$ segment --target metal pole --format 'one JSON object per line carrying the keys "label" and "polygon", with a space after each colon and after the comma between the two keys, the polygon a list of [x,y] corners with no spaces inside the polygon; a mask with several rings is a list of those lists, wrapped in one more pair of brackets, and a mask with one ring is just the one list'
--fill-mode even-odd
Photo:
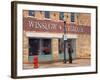
{"label": "metal pole", "polygon": [[[66,33],[66,21],[64,21],[64,37],[63,35],[64,41],[64,63],[68,62],[66,60],[66,40],[67,40]],[[66,39],[65,38],[66,36]]]}

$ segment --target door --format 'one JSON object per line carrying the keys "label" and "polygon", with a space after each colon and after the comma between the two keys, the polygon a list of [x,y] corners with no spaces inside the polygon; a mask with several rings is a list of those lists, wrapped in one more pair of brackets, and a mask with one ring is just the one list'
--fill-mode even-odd
{"label": "door", "polygon": [[76,39],[68,39],[67,44],[67,45],[70,44],[73,50],[72,57],[74,60],[76,57]]}
{"label": "door", "polygon": [[[67,53],[67,48],[68,44],[71,44],[72,50],[73,48],[72,58],[75,59],[76,57],[76,39],[68,39],[66,43],[66,58],[68,61],[69,57],[68,52]],[[63,60],[64,58],[64,49],[63,44],[64,44],[60,39],[59,41],[59,60]]]}

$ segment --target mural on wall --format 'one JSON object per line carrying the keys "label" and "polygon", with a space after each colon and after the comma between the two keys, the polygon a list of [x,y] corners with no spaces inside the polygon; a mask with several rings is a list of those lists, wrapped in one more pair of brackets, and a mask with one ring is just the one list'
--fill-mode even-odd
{"label": "mural on wall", "polygon": [[[23,28],[26,39],[27,37],[28,42],[25,44],[29,46],[25,49],[28,51],[26,56],[26,60],[22,62],[26,65],[28,66],[23,66],[24,69],[28,69],[33,68],[35,67],[32,65],[34,62],[36,60],[38,68],[55,67],[56,67],[55,65],[51,65],[53,64],[60,63],[60,65],[58,65],[58,67],[68,67],[67,65],[65,66],[61,64],[62,61],[63,63],[64,57],[64,55],[67,61],[67,62],[71,63],[73,62],[76,63],[78,62],[78,58],[80,58],[79,63],[74,65],[72,64],[72,67],[77,66],[89,66],[90,64],[90,50],[89,50],[91,45],[90,41],[91,35],[91,21],[88,21],[88,24],[87,21],[91,19],[91,14],[87,13],[77,13],[69,12],[71,13],[63,12],[41,11],[27,10],[23,10]],[[64,44],[63,35],[66,28],[66,35],[76,35],[77,37],[78,38],[71,37],[71,38],[66,36],[66,50],[64,53],[64,47],[63,47],[65,43]],[[45,34],[56,34],[59,36],[59,34],[62,35],[62,39],[61,37],[56,37],[54,39],[54,36],[50,37]],[[70,44],[73,50],[72,55],[69,54],[68,50],[69,44]],[[39,37],[34,36],[34,33],[39,33],[44,35],[42,37],[38,35],[37,36]],[[27,36],[27,33],[33,33],[33,36]],[[68,14],[69,14],[69,16],[67,15],[68,19],[66,17],[66,20],[62,19],[67,16],[63,14]],[[81,61],[85,60],[84,64],[81,64]],[[52,18],[53,16],[54,18],[56,14],[56,20],[53,18]],[[67,24],[64,24],[64,20],[66,23]],[[35,15],[39,15],[40,16],[35,16]],[[86,22],[81,22],[84,21],[86,20]],[[83,59],[83,58],[87,58],[88,59]],[[46,14],[46,16],[42,16]],[[25,52],[24,50],[23,55]],[[39,13],[40,11],[41,13],[41,14]],[[34,16],[33,14],[34,12]],[[47,15],[48,13],[48,17]],[[24,41],[23,43],[25,43]],[[85,17],[82,17],[83,16]],[[68,21],[70,22],[67,22]]]}

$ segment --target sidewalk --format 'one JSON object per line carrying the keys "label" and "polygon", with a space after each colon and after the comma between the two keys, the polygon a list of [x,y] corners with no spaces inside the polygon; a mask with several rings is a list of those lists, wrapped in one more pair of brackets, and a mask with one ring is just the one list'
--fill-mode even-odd
{"label": "sidewalk", "polygon": [[[68,60],[66,64],[63,63],[63,61],[57,62],[53,62],[51,63],[52,62],[48,63],[43,63],[39,64],[39,68],[56,68],[69,67],[75,67],[79,66],[77,67],[82,66],[87,66],[91,65],[90,59],[88,58],[84,59],[77,59],[73,60],[73,63],[69,63]],[[34,64],[24,64],[24,69],[30,69],[34,68]]]}
{"label": "sidewalk", "polygon": [[57,68],[66,67],[71,67],[84,66],[89,66],[90,64],[90,59],[76,59],[72,61],[74,62],[73,63],[69,63],[68,60],[66,64],[64,64],[64,63],[60,61],[60,62],[51,63],[47,64],[41,64],[39,65],[41,69],[42,68],[46,68],[57,67],[55,68],[59,67]]}

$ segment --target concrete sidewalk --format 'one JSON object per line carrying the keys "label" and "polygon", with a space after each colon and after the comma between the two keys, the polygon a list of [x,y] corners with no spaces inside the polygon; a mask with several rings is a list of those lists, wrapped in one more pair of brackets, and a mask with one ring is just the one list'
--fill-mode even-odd
{"label": "concrete sidewalk", "polygon": [[[68,60],[66,64],[63,63],[63,61],[57,62],[53,62],[41,63],[39,64],[39,68],[56,68],[69,67],[74,67],[83,66],[87,66],[91,65],[90,58],[87,58],[83,59],[77,59],[73,60],[73,63],[69,63]],[[34,68],[34,64],[24,64],[24,69],[30,69]]]}

